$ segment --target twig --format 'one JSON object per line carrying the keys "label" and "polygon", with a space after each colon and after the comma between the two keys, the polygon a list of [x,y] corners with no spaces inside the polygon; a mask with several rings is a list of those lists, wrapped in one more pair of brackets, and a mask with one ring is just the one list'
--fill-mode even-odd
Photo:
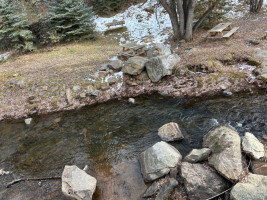
{"label": "twig", "polygon": [[223,192],[216,195],[210,198],[206,199],[207,200],[211,200],[223,194],[232,189],[232,187],[224,191]]}
{"label": "twig", "polygon": [[9,183],[8,183],[6,187],[9,188],[10,186],[23,181],[34,181],[38,180],[36,181],[47,180],[52,180],[61,179],[61,177],[46,177],[44,178],[30,178],[20,179],[16,179]]}

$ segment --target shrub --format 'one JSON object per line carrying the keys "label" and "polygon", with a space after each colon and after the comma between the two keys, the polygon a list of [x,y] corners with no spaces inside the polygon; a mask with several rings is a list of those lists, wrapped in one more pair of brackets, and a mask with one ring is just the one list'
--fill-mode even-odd
{"label": "shrub", "polygon": [[81,40],[86,39],[91,39],[95,37],[94,30],[93,18],[92,20],[93,14],[92,7],[88,7],[83,0],[55,0],[50,3],[48,10],[48,18],[51,24],[50,39],[54,39],[56,41],[60,40],[61,41]]}
{"label": "shrub", "polygon": [[33,44],[34,36],[30,30],[29,29],[30,23],[26,18],[26,14],[22,13],[20,13],[20,7],[18,3],[14,1],[4,0],[0,0],[0,36],[1,46],[2,50],[6,50],[10,48],[15,50],[18,51],[26,52],[27,51],[31,51],[35,50],[35,48]]}

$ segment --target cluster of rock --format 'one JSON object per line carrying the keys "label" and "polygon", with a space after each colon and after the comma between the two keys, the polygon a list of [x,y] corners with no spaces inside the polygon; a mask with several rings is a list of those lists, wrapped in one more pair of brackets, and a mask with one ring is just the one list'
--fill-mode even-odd
{"label": "cluster of rock", "polygon": [[[148,149],[141,153],[139,162],[141,167],[141,172],[145,182],[152,182],[151,186],[144,192],[141,199],[147,199],[164,200],[173,195],[178,187],[185,187],[187,197],[192,200],[199,199],[209,199],[225,193],[227,190],[231,200],[256,199],[267,199],[267,166],[264,160],[265,153],[263,144],[252,134],[247,132],[242,139],[236,131],[226,126],[219,126],[212,129],[204,136],[202,149],[194,149],[183,159],[179,151],[173,146],[166,142],[173,141],[182,140],[184,137],[177,123],[171,122],[160,127],[158,131],[158,136],[165,141],[158,142]],[[91,200],[96,188],[97,180],[82,170],[75,166],[65,166],[62,176],[62,192],[68,199]],[[242,155],[242,151],[252,160],[251,169],[252,172],[249,172],[246,165],[246,157]]]}
{"label": "cluster of rock", "polygon": [[[165,141],[172,141],[184,138],[178,125],[174,123],[169,123],[160,128],[158,134],[164,140],[157,143],[143,152],[140,157],[141,170],[145,181],[150,182],[154,181],[143,196],[144,198],[167,199],[174,189],[179,185],[184,185],[189,199],[208,199],[229,190],[234,183],[238,183],[231,188],[230,198],[234,200],[249,199],[267,199],[267,175],[266,171],[267,167],[265,162],[259,158],[264,157],[264,146],[252,133],[245,133],[243,138],[241,148],[241,139],[238,133],[229,127],[221,126],[215,128],[211,130],[204,136],[203,145],[203,149],[193,149],[183,160],[179,151],[174,147]],[[255,162],[258,170],[256,171],[253,163],[251,167],[253,173],[246,171],[244,164],[246,162],[242,156],[242,151]],[[166,176],[168,180],[160,187],[159,182],[160,178],[166,179]],[[174,178],[178,175],[181,179]]]}
{"label": "cluster of rock", "polygon": [[162,77],[173,74],[173,70],[175,66],[180,61],[180,57],[176,54],[172,54],[171,49],[161,44],[156,44],[151,48],[149,49],[147,53],[147,57],[135,56],[128,59],[125,63],[122,69],[123,72],[130,75],[136,75],[134,76],[141,74],[145,69],[148,75],[148,76],[152,82],[156,82],[160,81]]}

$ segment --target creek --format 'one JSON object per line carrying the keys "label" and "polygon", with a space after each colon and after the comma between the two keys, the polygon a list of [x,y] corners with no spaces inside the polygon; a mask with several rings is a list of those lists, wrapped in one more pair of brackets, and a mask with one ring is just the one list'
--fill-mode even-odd
{"label": "creek", "polygon": [[[166,123],[173,122],[178,123],[185,137],[184,141],[171,143],[185,156],[192,148],[201,148],[203,136],[208,130],[215,126],[225,124],[232,126],[242,135],[246,132],[250,132],[254,134],[259,138],[266,133],[267,127],[267,94],[250,95],[246,94],[229,97],[220,97],[201,101],[193,99],[179,99],[165,98],[158,96],[145,96],[136,98],[136,104],[131,104],[125,100],[117,101],[111,101],[106,103],[85,107],[79,110],[59,113],[47,116],[33,116],[34,120],[30,126],[25,125],[24,120],[6,121],[0,123],[0,169],[4,169],[10,171],[20,177],[39,177],[60,176],[65,165],[76,165],[82,169],[87,165],[88,167],[87,172],[98,179],[99,174],[110,174],[113,167],[125,162],[136,161],[141,152],[145,150],[160,140],[157,134],[157,129]],[[98,185],[97,196],[101,196],[104,186],[108,182]]]}

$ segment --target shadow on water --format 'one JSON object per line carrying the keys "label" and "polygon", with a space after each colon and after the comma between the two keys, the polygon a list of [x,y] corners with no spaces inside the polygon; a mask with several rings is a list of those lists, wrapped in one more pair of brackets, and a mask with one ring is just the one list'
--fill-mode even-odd
{"label": "shadow on water", "polygon": [[201,148],[203,135],[211,128],[220,124],[228,124],[235,128],[241,135],[247,131],[251,132],[259,138],[267,129],[267,94],[263,95],[253,96],[241,95],[236,97],[226,98],[218,98],[192,103],[187,99],[166,99],[153,96],[147,97],[141,97],[136,99],[136,104],[131,104],[126,101],[113,101],[98,105],[83,108],[77,111],[59,113],[46,117],[34,117],[34,122],[31,126],[26,126],[23,120],[0,123],[0,167],[13,172],[19,176],[42,177],[61,175],[64,165],[70,165],[74,164],[81,168],[88,164],[87,172],[95,176],[107,176],[112,173],[113,167],[121,163],[136,160],[140,153],[160,140],[157,134],[158,128],[164,124],[172,121],[177,122],[180,126],[185,138],[182,142],[171,143],[180,151],[183,156],[187,154],[192,148]]}

